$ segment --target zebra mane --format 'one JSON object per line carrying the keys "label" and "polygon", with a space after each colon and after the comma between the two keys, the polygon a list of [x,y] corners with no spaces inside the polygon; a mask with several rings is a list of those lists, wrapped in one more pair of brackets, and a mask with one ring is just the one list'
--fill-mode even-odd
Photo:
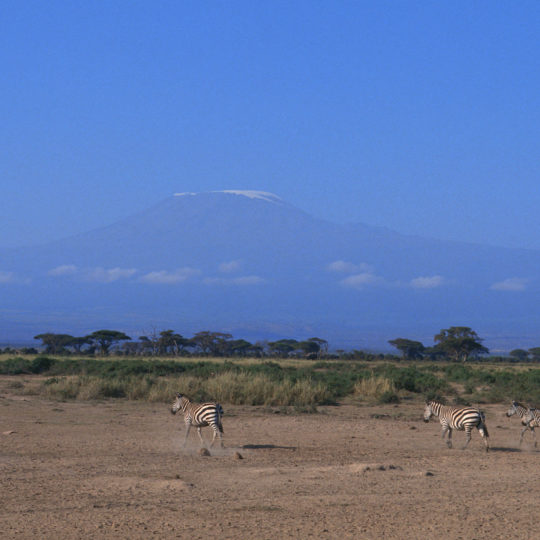
{"label": "zebra mane", "polygon": [[512,405],[517,407],[521,407],[527,409],[529,409],[530,408],[526,405],[520,402],[514,401],[512,401]]}

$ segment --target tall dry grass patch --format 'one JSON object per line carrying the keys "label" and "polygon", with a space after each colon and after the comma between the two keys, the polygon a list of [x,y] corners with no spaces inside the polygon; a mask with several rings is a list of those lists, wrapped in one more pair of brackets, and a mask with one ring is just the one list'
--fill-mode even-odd
{"label": "tall dry grass patch", "polygon": [[354,396],[367,401],[379,401],[387,396],[396,395],[396,388],[394,382],[389,378],[382,376],[376,376],[372,374],[371,376],[357,381],[354,387]]}
{"label": "tall dry grass patch", "polygon": [[179,392],[198,402],[210,400],[238,405],[284,406],[313,407],[330,399],[330,395],[325,385],[308,379],[276,381],[265,375],[236,372],[225,372],[207,379],[190,376],[163,377],[137,376],[106,378],[83,376],[52,378],[48,379],[41,384],[39,393],[47,398],[64,400],[71,399],[90,400],[108,398],[122,398],[167,403],[173,400],[175,393]]}

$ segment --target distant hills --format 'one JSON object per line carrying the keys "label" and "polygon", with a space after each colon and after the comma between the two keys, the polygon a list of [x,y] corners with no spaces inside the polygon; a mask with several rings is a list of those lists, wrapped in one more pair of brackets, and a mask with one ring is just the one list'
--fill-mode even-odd
{"label": "distant hills", "polygon": [[0,341],[28,339],[40,332],[86,333],[99,328],[113,328],[135,335],[171,328],[185,335],[204,329],[227,331],[250,340],[292,337],[300,339],[316,336],[327,339],[334,348],[388,348],[387,339],[406,337],[432,344],[432,338],[441,328],[457,325],[471,326],[494,351],[540,345],[540,251],[513,249],[408,236],[387,229],[361,224],[342,225],[319,219],[269,193],[249,191],[176,194],[145,210],[111,225],[40,246],[0,251]]}

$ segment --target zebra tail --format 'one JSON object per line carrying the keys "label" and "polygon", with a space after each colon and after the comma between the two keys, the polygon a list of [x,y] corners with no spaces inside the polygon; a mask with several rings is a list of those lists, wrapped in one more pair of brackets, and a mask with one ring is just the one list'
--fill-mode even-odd
{"label": "zebra tail", "polygon": [[489,438],[489,434],[485,421],[485,415],[483,411],[480,411],[481,419],[482,422],[480,426],[484,432],[485,436],[485,437]]}
{"label": "zebra tail", "polygon": [[218,423],[217,421],[218,428],[221,433],[224,433],[223,426],[221,420],[222,415],[223,417],[224,412],[222,407],[220,404],[216,404],[216,408],[218,419]]}

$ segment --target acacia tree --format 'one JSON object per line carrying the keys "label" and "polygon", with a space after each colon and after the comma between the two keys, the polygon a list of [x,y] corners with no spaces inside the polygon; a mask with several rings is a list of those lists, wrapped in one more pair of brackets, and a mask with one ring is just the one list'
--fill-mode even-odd
{"label": "acacia tree", "polygon": [[73,336],[65,334],[45,333],[34,336],[34,339],[43,341],[41,342],[45,347],[45,352],[49,354],[59,354],[65,352],[65,347],[70,345],[75,338]]}
{"label": "acacia tree", "polygon": [[464,362],[468,360],[470,356],[489,353],[489,350],[480,343],[484,340],[479,338],[478,334],[469,327],[449,327],[451,328],[441,330],[438,334],[434,336],[435,348],[444,353],[454,361],[460,360]]}
{"label": "acacia tree", "polygon": [[232,334],[207,331],[202,331],[197,333],[191,338],[190,343],[197,348],[202,354],[216,356],[222,356],[227,354],[229,341],[232,337]]}
{"label": "acacia tree", "polygon": [[321,338],[316,337],[312,337],[307,340],[309,342],[315,343],[318,347],[316,351],[318,358],[322,355],[326,355],[328,352],[328,341]]}
{"label": "acacia tree", "polygon": [[398,349],[402,354],[404,359],[412,360],[422,358],[425,350],[424,346],[421,342],[407,339],[405,338],[396,338],[396,339],[388,341],[388,343]]}
{"label": "acacia tree", "polygon": [[518,348],[511,351],[510,350],[509,356],[519,361],[524,361],[528,360],[529,352],[523,349]]}
{"label": "acacia tree", "polygon": [[102,355],[106,356],[109,352],[111,346],[120,341],[131,340],[131,338],[124,333],[119,331],[109,330],[98,330],[87,336],[88,339],[99,347]]}
{"label": "acacia tree", "polygon": [[165,330],[160,333],[160,337],[158,341],[159,354],[173,354],[177,357],[180,353],[181,349],[186,346],[189,342],[187,339],[172,330]]}
{"label": "acacia tree", "polygon": [[269,342],[268,345],[271,354],[284,358],[288,356],[298,348],[298,341],[294,339],[283,339],[273,342]]}

